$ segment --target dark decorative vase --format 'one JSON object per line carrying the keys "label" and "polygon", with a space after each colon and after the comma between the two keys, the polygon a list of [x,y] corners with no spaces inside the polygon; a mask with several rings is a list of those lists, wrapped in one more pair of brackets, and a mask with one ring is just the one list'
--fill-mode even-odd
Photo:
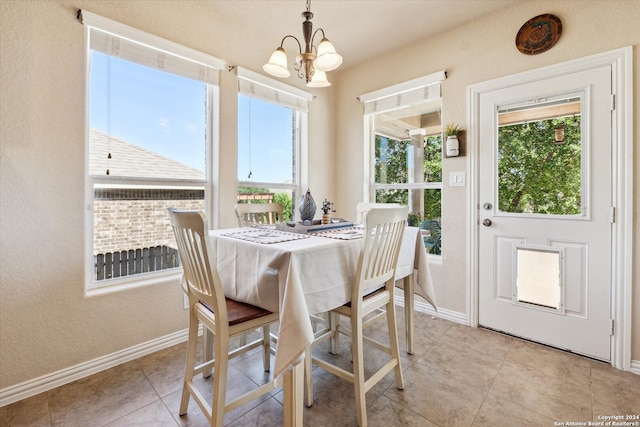
{"label": "dark decorative vase", "polygon": [[306,194],[301,199],[300,206],[299,204],[300,217],[302,221],[312,221],[315,215],[316,211],[316,205],[314,200],[311,194],[309,189],[307,189]]}

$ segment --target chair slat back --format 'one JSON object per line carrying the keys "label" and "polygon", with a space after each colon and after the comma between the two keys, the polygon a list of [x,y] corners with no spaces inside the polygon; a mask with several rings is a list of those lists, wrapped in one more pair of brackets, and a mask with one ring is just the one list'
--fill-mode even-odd
{"label": "chair slat back", "polygon": [[374,208],[368,210],[365,221],[364,247],[359,262],[356,276],[358,280],[353,291],[353,300],[361,299],[366,290],[378,288],[389,280],[393,280],[395,276],[395,271],[408,214],[408,206]]}
{"label": "chair slat back", "polygon": [[399,207],[403,205],[396,203],[388,203],[366,202],[359,202],[356,207],[357,215],[357,223],[363,224],[365,220],[366,214],[370,209],[375,208],[382,208]]}
{"label": "chair slat back", "polygon": [[253,225],[268,224],[274,224],[278,222],[283,222],[283,207],[281,203],[242,203],[236,205],[235,208],[239,227],[245,227]]}
{"label": "chair slat back", "polygon": [[188,287],[189,296],[197,299],[211,306],[218,319],[222,322],[222,317],[227,318],[225,299],[217,269],[211,269],[208,246],[208,234],[206,225],[206,217],[200,211],[181,211],[169,208],[169,214],[177,245],[186,283]]}

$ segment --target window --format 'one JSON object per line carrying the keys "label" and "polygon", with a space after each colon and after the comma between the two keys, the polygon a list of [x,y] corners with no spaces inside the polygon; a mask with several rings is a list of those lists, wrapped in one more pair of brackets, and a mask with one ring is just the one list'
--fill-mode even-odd
{"label": "window", "polygon": [[239,73],[238,126],[238,203],[262,203],[275,202],[282,203],[285,220],[295,219],[297,199],[301,194],[302,186],[306,181],[300,166],[305,163],[306,129],[308,102],[312,97],[309,93],[240,68]]}
{"label": "window", "polygon": [[429,254],[441,255],[441,224],[442,156],[441,89],[440,80],[444,78],[444,73],[437,73],[416,80],[361,96],[360,100],[365,103],[365,122],[368,130],[367,147],[369,154],[369,196],[372,201],[383,203],[399,203],[410,206],[408,222],[423,229],[423,239]]}
{"label": "window", "polygon": [[148,284],[179,274],[179,260],[167,211],[168,207],[208,210],[213,170],[210,170],[215,118],[218,100],[218,70],[224,65],[222,61],[84,11],[81,18],[88,29],[88,154],[87,185],[88,215],[87,292],[93,293]]}

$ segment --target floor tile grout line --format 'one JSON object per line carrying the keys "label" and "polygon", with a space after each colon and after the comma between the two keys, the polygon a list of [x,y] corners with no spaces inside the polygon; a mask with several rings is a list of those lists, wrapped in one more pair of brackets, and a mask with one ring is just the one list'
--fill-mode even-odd
{"label": "floor tile grout line", "polygon": [[[626,399],[626,405],[634,401],[629,399],[622,390],[617,391],[616,397],[612,397],[608,391],[606,396],[599,390],[601,382],[609,382],[615,386],[618,382],[635,386],[636,382],[627,383],[626,377],[616,371],[609,370],[605,362],[585,358],[579,355],[557,351],[546,351],[547,346],[540,346],[529,341],[507,336],[508,340],[498,340],[495,355],[499,357],[500,363],[493,363],[489,375],[496,368],[495,375],[483,376],[486,380],[482,399],[476,398],[477,410],[473,407],[468,408],[465,417],[477,423],[491,421],[493,417],[510,416],[525,412],[534,419],[551,420],[555,417],[561,417],[579,410],[585,420],[592,419],[598,415],[595,410],[603,411],[615,407],[617,400]],[[143,413],[153,417],[149,410],[140,410],[161,400],[162,413],[167,410],[174,424],[182,425],[181,421],[168,407],[173,398],[164,399],[175,392],[160,397],[160,390],[173,388],[177,380],[177,374],[182,372],[175,354],[163,354],[159,352],[157,357],[143,363],[136,363],[134,367],[144,374],[145,381],[139,383],[152,385],[153,393],[147,389],[147,398],[158,398],[125,414],[119,414],[118,419],[109,421],[111,423],[121,423],[125,416],[142,422]],[[418,331],[418,350],[412,356],[401,350],[403,373],[415,367],[424,366],[428,359],[422,360],[433,346],[452,345],[458,340],[458,344],[469,343],[464,350],[461,346],[460,352],[472,353],[477,344],[483,342],[493,348],[493,341],[486,341],[484,333],[479,334],[471,328],[457,329],[456,325],[446,323],[447,327],[429,321],[417,324],[417,330],[429,331],[424,335]],[[573,386],[584,387],[579,400],[566,401],[559,395],[547,396],[540,394],[535,400],[522,399],[519,394],[509,394],[509,388],[504,387],[509,376],[525,368],[534,372],[540,372],[540,376],[536,381],[536,393],[542,393],[545,379],[551,376],[566,378]],[[65,409],[58,397],[53,395],[54,389],[44,393],[43,398],[18,408],[20,412],[0,412],[0,418],[7,414],[9,422],[20,422],[15,414],[24,413],[24,420],[28,419],[30,408],[37,408],[40,425],[53,425],[54,412],[62,414]],[[396,401],[393,392],[394,383],[391,381],[380,389],[376,399],[387,398],[404,408],[410,418],[417,416],[433,423],[426,415],[432,416],[431,412],[413,412],[418,407],[406,407],[407,402],[403,400]],[[235,421],[239,425],[255,419],[261,412],[260,408],[262,404],[267,403],[262,411],[274,412],[272,405],[268,403],[270,399],[274,399],[273,403],[283,404],[274,394],[254,408],[238,416]],[[536,404],[547,402],[555,407],[561,404],[571,405],[568,411],[549,408]],[[258,370],[243,372],[249,381],[255,383],[260,377],[255,375]],[[503,413],[498,403],[501,399],[508,408],[508,412]],[[305,426],[310,427],[315,425],[312,417],[307,421],[305,416]],[[444,357],[440,362],[440,368],[447,366],[448,360]],[[159,379],[159,374],[169,374],[171,378]],[[435,360],[429,367],[438,369],[438,364]],[[83,410],[94,411],[90,406],[82,406]],[[567,370],[570,365],[576,365],[577,370]],[[524,375],[518,380],[526,382],[528,375]],[[387,417],[394,412],[392,411],[379,414]],[[418,376],[415,381],[424,381],[423,376]],[[546,365],[552,368],[557,362],[558,366],[554,369],[547,369]],[[588,361],[579,363],[576,358]],[[166,366],[162,369],[156,369],[155,366]],[[103,398],[115,397],[113,393]],[[166,361],[172,361],[171,365],[166,365]],[[334,406],[328,406],[329,410],[333,410]],[[139,411],[139,415],[130,415]],[[404,332],[399,330],[399,337]],[[440,417],[435,412],[433,416]],[[553,402],[547,398],[553,398]]]}

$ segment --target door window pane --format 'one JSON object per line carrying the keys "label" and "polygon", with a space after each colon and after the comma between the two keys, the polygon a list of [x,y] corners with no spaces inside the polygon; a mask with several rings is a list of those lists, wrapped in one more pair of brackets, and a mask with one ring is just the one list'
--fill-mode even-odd
{"label": "door window pane", "polygon": [[571,98],[551,102],[543,105],[538,104],[512,108],[502,108],[498,114],[498,207],[501,212],[514,213],[560,215],[579,215],[583,213],[583,172],[582,157],[583,149],[581,127],[581,105],[580,98]]}

